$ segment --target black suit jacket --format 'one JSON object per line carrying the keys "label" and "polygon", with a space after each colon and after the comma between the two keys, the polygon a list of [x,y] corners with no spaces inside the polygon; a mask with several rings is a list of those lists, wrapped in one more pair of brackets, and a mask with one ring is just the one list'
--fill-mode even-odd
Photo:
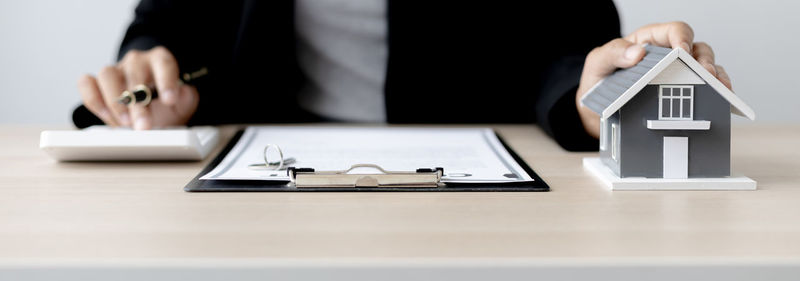
{"label": "black suit jacket", "polygon": [[[385,89],[387,120],[391,123],[536,123],[567,150],[595,150],[598,143],[584,132],[575,107],[574,98],[585,56],[591,49],[619,36],[619,19],[612,1],[548,1],[556,3],[541,4],[536,1],[489,2],[485,1],[426,1],[388,0],[388,61]],[[142,0],[135,11],[135,18],[126,33],[119,54],[120,59],[130,49],[146,50],[162,44],[174,53],[183,72],[208,66],[209,77],[197,86],[201,96],[200,105],[190,124],[259,123],[308,121],[298,106],[297,93],[306,79],[299,68],[296,53],[293,0],[232,0],[226,1]],[[76,125],[85,126],[88,122],[76,112]]]}

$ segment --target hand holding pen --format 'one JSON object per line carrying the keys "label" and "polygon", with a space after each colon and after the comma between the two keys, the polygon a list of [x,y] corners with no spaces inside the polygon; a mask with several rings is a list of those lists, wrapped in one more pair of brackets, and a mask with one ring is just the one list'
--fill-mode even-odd
{"label": "hand holding pen", "polygon": [[130,50],[117,65],[105,66],[96,76],[84,75],[79,79],[78,86],[84,105],[107,125],[113,126],[132,127],[138,130],[144,130],[154,128],[185,125],[197,108],[199,98],[196,88],[188,83],[207,74],[208,70],[204,68],[190,73],[180,74],[177,62],[171,52],[165,48],[160,46],[146,51]]}
{"label": "hand holding pen", "polygon": [[[138,84],[133,90],[125,91],[118,97],[117,101],[122,104],[127,105],[146,106],[150,104],[154,99],[158,98],[158,91],[154,86],[150,85]],[[182,74],[178,82],[179,85],[190,84],[208,74],[208,69],[204,67],[196,71]]]}

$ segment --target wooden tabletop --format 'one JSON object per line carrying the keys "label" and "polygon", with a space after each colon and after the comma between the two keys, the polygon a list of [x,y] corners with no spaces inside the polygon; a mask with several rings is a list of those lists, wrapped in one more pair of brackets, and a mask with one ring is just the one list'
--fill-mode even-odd
{"label": "wooden tabletop", "polygon": [[[608,191],[582,167],[581,159],[596,153],[567,153],[532,125],[512,125],[495,127],[522,158],[552,187],[552,192],[479,193],[187,193],[181,188],[204,167],[205,162],[139,163],[57,163],[38,149],[39,131],[53,128],[3,125],[0,129],[0,260],[38,259],[51,260],[100,259],[263,258],[267,259],[414,258],[458,259],[529,258],[552,259],[619,258],[628,259],[651,258],[800,258],[800,126],[759,126],[733,127],[733,171],[758,181],[758,191]],[[225,140],[232,135],[233,127],[223,129]]]}

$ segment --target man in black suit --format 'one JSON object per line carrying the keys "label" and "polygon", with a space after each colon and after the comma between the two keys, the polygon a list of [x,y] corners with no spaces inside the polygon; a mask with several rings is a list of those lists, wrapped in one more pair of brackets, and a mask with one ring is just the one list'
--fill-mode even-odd
{"label": "man in black suit", "polygon": [[[117,64],[103,68],[97,76],[85,75],[79,79],[79,87],[85,107],[77,109],[74,118],[79,127],[101,122],[114,126],[131,126],[137,129],[190,124],[253,123],[321,121],[414,123],[536,123],[567,150],[595,150],[599,126],[598,117],[578,104],[579,97],[598,81],[618,68],[635,65],[645,54],[642,43],[688,49],[707,68],[729,86],[730,81],[722,68],[714,64],[713,52],[707,44],[693,42],[693,32],[686,23],[674,22],[646,26],[621,39],[619,20],[613,1],[556,1],[545,5],[527,1],[498,4],[474,1],[328,0],[223,1],[142,0],[122,43]],[[141,84],[154,84],[161,96],[148,106],[125,106],[115,102],[120,93]],[[209,77],[191,86],[178,84],[178,74],[205,67]]]}

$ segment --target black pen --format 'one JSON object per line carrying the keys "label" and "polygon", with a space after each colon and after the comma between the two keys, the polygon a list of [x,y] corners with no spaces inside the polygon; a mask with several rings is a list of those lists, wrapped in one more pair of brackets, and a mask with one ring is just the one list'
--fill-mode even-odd
{"label": "black pen", "polygon": [[[118,102],[125,105],[129,105],[133,104],[145,106],[149,105],[150,102],[158,97],[158,93],[155,87],[141,84],[135,86],[132,91],[125,91],[118,97]],[[197,79],[202,77],[208,74],[208,70],[205,66],[196,71],[182,74],[179,79],[179,83],[180,85],[193,83]]]}

